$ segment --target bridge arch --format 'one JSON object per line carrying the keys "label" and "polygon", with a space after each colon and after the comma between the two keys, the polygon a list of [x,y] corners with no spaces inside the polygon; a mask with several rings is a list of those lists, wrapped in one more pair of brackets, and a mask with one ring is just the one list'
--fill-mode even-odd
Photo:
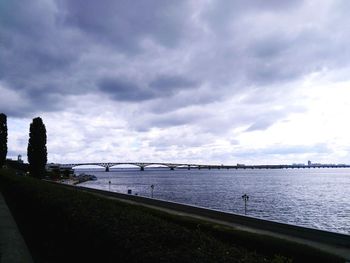
{"label": "bridge arch", "polygon": [[86,169],[93,168],[105,168],[107,167],[101,164],[74,164],[70,167],[73,169],[82,168],[84,169],[85,167]]}
{"label": "bridge arch", "polygon": [[101,164],[95,163],[91,164],[87,164],[81,163],[83,164],[67,164],[61,167],[70,168],[74,170],[79,169],[90,169],[103,168],[107,171],[108,170],[108,166],[107,165],[102,163]]}
{"label": "bridge arch", "polygon": [[135,163],[111,163],[109,166],[109,168],[131,168],[140,167],[140,165]]}
{"label": "bridge arch", "polygon": [[144,169],[146,167],[152,168],[152,167],[154,168],[159,167],[170,168],[171,170],[175,170],[173,169],[177,168],[178,165],[174,164],[166,163],[144,163],[143,165]]}
{"label": "bridge arch", "polygon": [[165,167],[163,168],[170,167],[166,164],[156,163],[148,163],[144,164],[144,167],[154,168],[161,167]]}
{"label": "bridge arch", "polygon": [[175,167],[177,168],[184,169],[188,169],[188,170],[196,168],[198,169],[199,166],[198,165],[188,164],[180,164]]}

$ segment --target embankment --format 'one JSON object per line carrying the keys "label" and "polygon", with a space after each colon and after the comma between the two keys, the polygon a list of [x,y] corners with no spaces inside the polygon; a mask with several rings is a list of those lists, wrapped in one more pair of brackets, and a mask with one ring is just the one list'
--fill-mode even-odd
{"label": "embankment", "polygon": [[115,200],[100,194],[86,192],[74,187],[52,184],[30,178],[19,177],[8,171],[0,171],[0,187],[23,235],[30,249],[35,262],[186,262],[290,262],[290,258],[297,262],[313,261],[322,262],[344,262],[341,258],[301,245],[275,238],[240,231],[210,222],[171,214],[156,210]]}
{"label": "embankment", "polygon": [[252,217],[239,215],[211,209],[190,205],[150,198],[133,195],[129,195],[120,193],[110,192],[102,190],[83,187],[79,186],[81,190],[113,197],[120,199],[133,201],[137,203],[150,205],[155,207],[159,207],[176,211],[200,216],[220,221],[229,222],[246,227],[258,229],[273,232],[277,234],[287,235],[293,237],[317,242],[335,246],[347,248],[350,252],[350,235],[343,234],[309,228],[271,221],[256,218]]}

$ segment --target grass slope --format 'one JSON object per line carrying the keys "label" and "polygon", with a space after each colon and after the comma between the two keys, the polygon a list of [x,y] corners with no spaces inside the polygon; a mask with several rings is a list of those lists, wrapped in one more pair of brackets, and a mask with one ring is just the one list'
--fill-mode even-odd
{"label": "grass slope", "polygon": [[[2,170],[0,178],[0,189],[5,197],[36,262],[188,262],[292,262],[292,257],[294,261],[341,262],[340,258],[333,257],[327,254],[290,243],[257,235],[245,233],[224,227],[196,220],[183,218],[146,208],[127,204],[80,191],[74,191],[58,185],[54,185],[35,179],[15,176],[13,172]],[[291,258],[284,257],[286,254]],[[283,257],[278,254],[283,253]]]}

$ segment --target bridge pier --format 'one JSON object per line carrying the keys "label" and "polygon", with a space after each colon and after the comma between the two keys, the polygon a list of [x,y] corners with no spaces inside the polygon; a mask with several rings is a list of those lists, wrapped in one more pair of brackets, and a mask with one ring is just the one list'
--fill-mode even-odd
{"label": "bridge pier", "polygon": [[190,166],[189,164],[187,169],[190,170]]}
{"label": "bridge pier", "polygon": [[140,166],[140,171],[144,171],[144,166]]}
{"label": "bridge pier", "polygon": [[170,170],[174,170],[174,167],[170,167]]}
{"label": "bridge pier", "polygon": [[109,172],[109,166],[106,166],[105,171],[105,172]]}

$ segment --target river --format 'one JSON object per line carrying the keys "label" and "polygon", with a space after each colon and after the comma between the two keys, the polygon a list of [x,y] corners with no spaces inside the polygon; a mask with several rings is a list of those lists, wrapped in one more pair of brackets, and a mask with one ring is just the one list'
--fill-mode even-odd
{"label": "river", "polygon": [[75,170],[76,175],[82,172],[96,175],[99,180],[82,183],[83,186],[117,192],[126,193],[130,189],[132,193],[142,196],[151,197],[152,193],[151,185],[154,185],[153,198],[178,202],[239,214],[245,214],[245,208],[242,195],[246,194],[250,197],[247,203],[247,215],[259,218],[340,233],[350,234],[350,169],[343,168],[331,169],[253,169],[222,169],[218,170],[178,169],[173,171],[163,168],[146,168],[144,172],[137,169],[123,169],[111,169],[110,173],[99,169],[81,170]]}

